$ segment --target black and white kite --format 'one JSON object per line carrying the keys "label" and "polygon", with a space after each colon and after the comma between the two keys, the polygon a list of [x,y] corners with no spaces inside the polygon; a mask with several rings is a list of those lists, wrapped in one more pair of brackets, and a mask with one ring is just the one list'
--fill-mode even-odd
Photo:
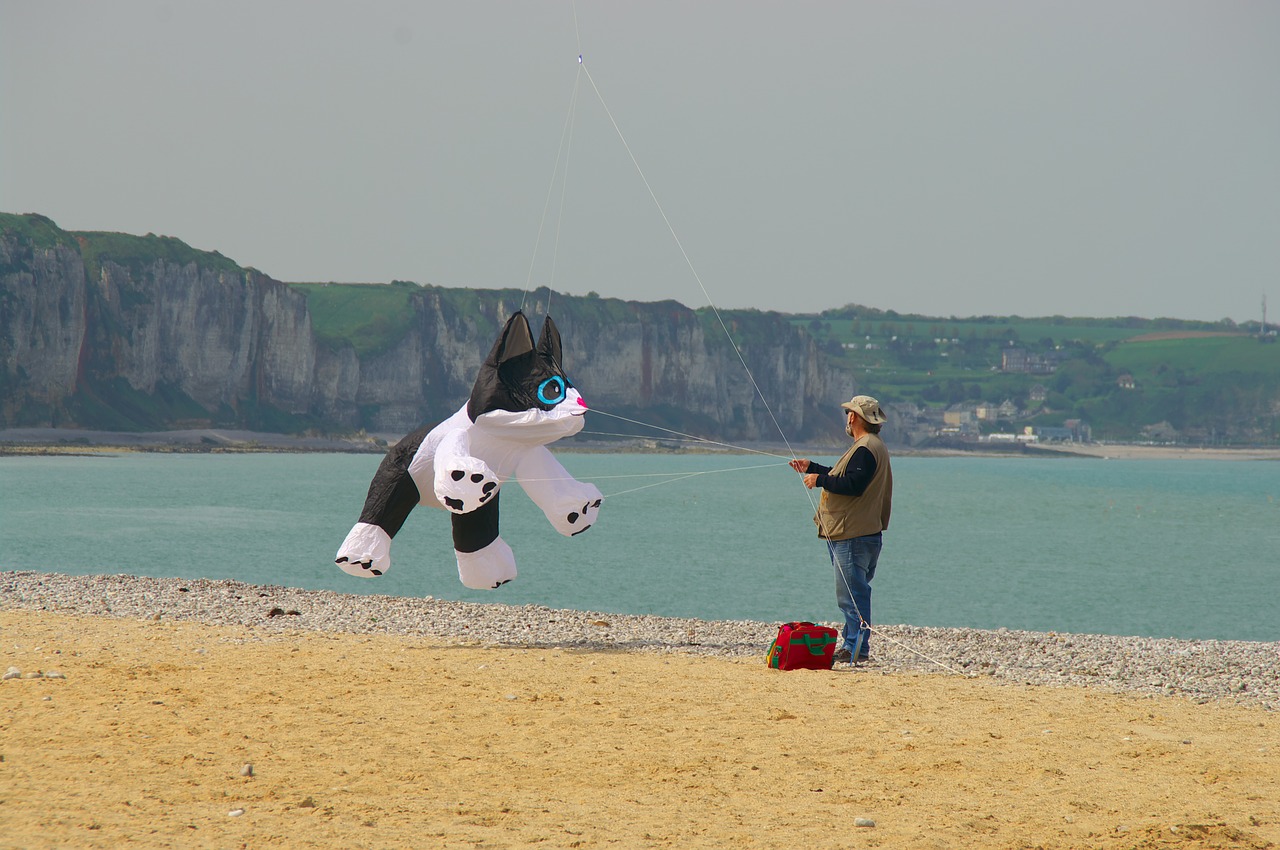
{"label": "black and white kite", "polygon": [[561,340],[554,322],[547,316],[536,347],[527,318],[519,311],[512,315],[479,371],[468,403],[440,425],[418,429],[391,448],[373,478],[362,513],[338,551],[335,561],[344,572],[357,577],[383,576],[390,567],[390,542],[416,504],[450,510],[459,577],[465,586],[478,589],[496,588],[517,575],[513,551],[499,536],[499,497],[502,484],[515,477],[559,533],[572,537],[594,524],[603,496],[595,486],[574,480],[545,445],[580,432],[588,406],[563,372]]}

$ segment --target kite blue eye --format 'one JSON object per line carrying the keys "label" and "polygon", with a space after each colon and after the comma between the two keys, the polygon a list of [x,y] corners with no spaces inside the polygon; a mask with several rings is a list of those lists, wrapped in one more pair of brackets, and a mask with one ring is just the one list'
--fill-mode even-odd
{"label": "kite blue eye", "polygon": [[556,376],[545,380],[539,384],[537,394],[538,400],[544,404],[552,406],[557,405],[565,399],[566,383],[562,377]]}

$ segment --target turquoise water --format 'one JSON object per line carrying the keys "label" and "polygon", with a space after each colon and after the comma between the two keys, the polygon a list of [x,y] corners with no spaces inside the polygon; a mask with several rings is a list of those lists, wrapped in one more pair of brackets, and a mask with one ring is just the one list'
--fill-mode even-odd
{"label": "turquoise water", "polygon": [[[833,581],[824,548],[814,535],[808,491],[782,462],[759,456],[565,454],[558,457],[576,478],[595,482],[607,496],[596,528],[572,540],[556,534],[518,486],[507,486],[503,500],[503,535],[516,552],[521,577],[495,592],[468,591],[457,580],[446,513],[418,508],[395,539],[391,572],[372,581],[348,577],[332,566],[333,553],[358,514],[379,456],[322,454],[53,456],[0,458],[0,569],[217,578],[318,589],[718,619],[837,620]],[[875,584],[873,620],[881,623],[1273,641],[1280,637],[1280,465],[1270,462],[895,457],[895,510]]]}

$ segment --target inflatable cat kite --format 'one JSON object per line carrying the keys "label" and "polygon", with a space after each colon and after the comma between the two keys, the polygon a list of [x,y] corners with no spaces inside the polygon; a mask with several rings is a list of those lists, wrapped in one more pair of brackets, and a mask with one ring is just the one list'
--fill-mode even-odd
{"label": "inflatable cat kite", "polygon": [[499,536],[499,497],[502,483],[514,477],[560,533],[572,537],[594,524],[603,497],[595,486],[573,480],[545,445],[581,431],[588,406],[563,373],[560,334],[548,316],[536,347],[526,317],[519,311],[512,315],[479,371],[468,403],[440,425],[423,427],[403,438],[386,455],[373,478],[362,513],[336,554],[336,563],[346,573],[363,578],[384,575],[390,566],[390,542],[416,504],[450,510],[459,577],[465,586],[478,589],[494,589],[517,575],[513,551]]}

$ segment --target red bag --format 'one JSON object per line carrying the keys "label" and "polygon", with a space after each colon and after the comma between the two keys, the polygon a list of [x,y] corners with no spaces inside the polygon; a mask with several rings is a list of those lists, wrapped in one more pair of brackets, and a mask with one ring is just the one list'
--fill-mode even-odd
{"label": "red bag", "polygon": [[836,629],[807,622],[794,622],[781,625],[767,655],[768,666],[782,670],[799,669],[831,669],[833,665],[833,656],[838,640],[838,633]]}

